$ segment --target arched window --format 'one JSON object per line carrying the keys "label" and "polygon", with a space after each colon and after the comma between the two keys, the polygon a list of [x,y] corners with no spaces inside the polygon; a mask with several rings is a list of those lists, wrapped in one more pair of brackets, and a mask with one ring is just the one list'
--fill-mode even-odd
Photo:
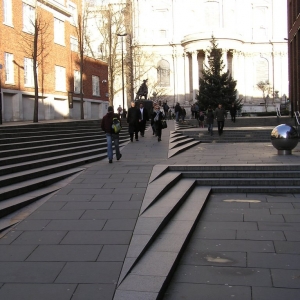
{"label": "arched window", "polygon": [[164,86],[165,87],[170,86],[170,65],[168,61],[164,60],[160,60],[157,66],[157,81],[160,86]]}
{"label": "arched window", "polygon": [[263,81],[264,82],[269,81],[269,64],[268,60],[264,58],[261,58],[256,61],[256,83]]}

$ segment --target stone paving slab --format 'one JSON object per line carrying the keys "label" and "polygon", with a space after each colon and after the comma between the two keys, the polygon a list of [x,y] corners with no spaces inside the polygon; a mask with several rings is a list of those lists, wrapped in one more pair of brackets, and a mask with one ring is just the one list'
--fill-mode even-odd
{"label": "stone paving slab", "polygon": [[[300,144],[295,148],[292,155],[280,157],[270,143],[245,143],[199,144],[168,159],[170,130],[174,128],[173,121],[169,121],[168,129],[163,131],[162,142],[157,142],[151,131],[147,131],[145,137],[122,148],[122,159],[109,164],[106,160],[88,164],[86,170],[78,175],[69,185],[61,189],[26,219],[1,235],[0,242],[0,299],[11,300],[21,299],[58,300],[112,300],[121,271],[122,266],[131,265],[130,258],[125,260],[139,211],[149,183],[171,165],[223,165],[287,165],[298,164],[300,156]],[[222,300],[232,299],[255,300],[299,299],[300,295],[298,262],[300,221],[300,194],[250,193],[226,193],[220,194],[212,194],[202,218],[198,223],[186,252],[181,261],[178,270],[183,270],[188,276],[175,274],[163,299],[171,300],[188,299],[198,299],[199,294],[206,300]],[[134,291],[128,290],[117,291],[114,299],[152,300],[157,298],[155,280],[139,281],[145,279],[133,275],[132,280],[141,284],[145,290],[141,297]],[[139,236],[151,234],[151,228],[160,218],[147,218],[146,226],[139,226]],[[176,221],[177,229],[167,233],[170,235],[183,229],[189,212],[183,212],[182,217]],[[153,265],[139,271],[146,276],[159,271],[162,267]],[[231,199],[238,200],[259,200],[259,203],[223,202]],[[156,168],[156,175],[151,171]]]}

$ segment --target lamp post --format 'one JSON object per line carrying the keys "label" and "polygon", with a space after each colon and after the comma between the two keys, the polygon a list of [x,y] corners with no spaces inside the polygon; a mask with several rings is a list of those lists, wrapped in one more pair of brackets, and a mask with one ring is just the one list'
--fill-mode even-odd
{"label": "lamp post", "polygon": [[272,73],[273,89],[273,103],[274,105],[275,95],[275,79],[274,64],[274,45],[272,41],[270,39],[269,42],[272,46]]}
{"label": "lamp post", "polygon": [[2,78],[2,64],[0,64],[0,126],[2,123],[2,88],[1,90],[2,86],[2,83],[1,78],[2,80],[1,76]]}
{"label": "lamp post", "polygon": [[126,34],[128,33],[123,33],[125,34],[118,34],[116,35],[122,37],[121,41],[122,45],[121,43],[122,59],[122,97],[123,105],[122,107],[124,112],[124,97],[125,99],[124,94],[124,66],[123,51],[123,37],[128,35]]}

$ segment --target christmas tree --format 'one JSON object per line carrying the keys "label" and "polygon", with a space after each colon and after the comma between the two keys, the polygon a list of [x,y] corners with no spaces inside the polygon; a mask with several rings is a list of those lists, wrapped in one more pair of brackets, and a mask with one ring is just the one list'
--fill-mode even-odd
{"label": "christmas tree", "polygon": [[214,37],[212,37],[211,41],[211,46],[209,49],[208,62],[208,66],[205,65],[202,71],[202,78],[200,78],[200,82],[199,93],[197,96],[198,103],[201,110],[206,110],[210,104],[214,110],[220,103],[227,110],[229,110],[232,104],[235,103],[237,109],[241,108],[241,99],[237,99],[236,81],[232,77],[229,71],[230,70],[224,71],[225,67],[222,58],[222,50],[218,49],[218,45]]}

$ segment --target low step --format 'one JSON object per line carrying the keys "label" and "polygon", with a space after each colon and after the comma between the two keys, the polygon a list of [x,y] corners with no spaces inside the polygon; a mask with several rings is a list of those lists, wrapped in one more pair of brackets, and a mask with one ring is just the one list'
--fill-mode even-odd
{"label": "low step", "polygon": [[[173,273],[181,254],[185,247],[208,198],[211,189],[196,187],[181,206],[179,210],[172,216],[167,224],[157,237],[149,249],[144,254],[131,271],[118,286],[113,300],[117,300],[126,299],[130,300],[143,299],[155,300],[161,298],[167,286],[169,280]],[[148,286],[152,288],[147,289]]]}
{"label": "low step", "polygon": [[19,196],[22,194],[27,193],[30,191],[38,189],[46,186],[63,179],[77,172],[81,171],[81,169],[71,169],[67,170],[44,176],[37,178],[24,181],[5,187],[0,188],[0,196],[1,201],[14,197]]}
{"label": "low step", "polygon": [[168,158],[170,158],[177,154],[182,152],[194,146],[199,144],[200,143],[199,139],[198,141],[194,140],[192,141],[184,144],[184,145],[170,149],[169,150],[168,154]]}
{"label": "low step", "polygon": [[[154,240],[189,195],[194,188],[195,184],[195,180],[184,179],[174,186],[171,187],[166,194],[162,195],[159,199],[153,198],[153,204],[146,210],[142,211],[137,221],[133,234],[131,243],[128,249],[124,265],[119,280],[120,284],[126,276],[150,246]],[[159,182],[154,182],[147,188],[150,194],[160,188]],[[142,207],[145,207],[145,203],[143,203]]]}

